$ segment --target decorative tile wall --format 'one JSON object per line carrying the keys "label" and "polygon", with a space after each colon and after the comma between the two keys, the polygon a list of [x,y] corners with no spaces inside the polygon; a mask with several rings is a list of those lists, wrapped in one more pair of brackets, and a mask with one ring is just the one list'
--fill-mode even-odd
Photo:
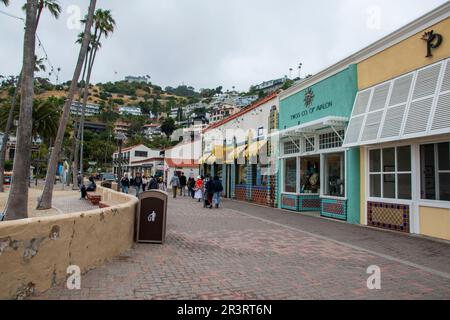
{"label": "decorative tile wall", "polygon": [[235,196],[236,200],[242,201],[246,201],[247,199],[247,186],[245,185],[235,185]]}
{"label": "decorative tile wall", "polygon": [[281,208],[289,210],[298,211],[298,196],[294,195],[281,194]]}
{"label": "decorative tile wall", "polygon": [[299,204],[298,211],[306,212],[311,211],[320,211],[321,209],[321,200],[319,195],[303,195],[299,196]]}
{"label": "decorative tile wall", "polygon": [[322,198],[321,205],[321,216],[340,220],[347,221],[347,201],[345,200],[323,199]]}
{"label": "decorative tile wall", "polygon": [[391,204],[378,202],[367,202],[367,224],[374,227],[391,230],[408,233],[410,232],[410,221],[409,217],[410,211],[410,205],[395,204]]}

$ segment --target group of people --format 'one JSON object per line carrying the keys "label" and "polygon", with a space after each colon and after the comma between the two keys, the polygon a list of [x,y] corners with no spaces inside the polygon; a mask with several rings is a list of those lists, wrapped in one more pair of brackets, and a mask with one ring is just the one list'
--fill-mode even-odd
{"label": "group of people", "polygon": [[198,200],[198,202],[204,201],[204,207],[214,208],[213,207],[219,208],[221,198],[221,194],[224,189],[220,179],[217,175],[212,179],[209,175],[205,177],[199,175],[196,180],[195,178],[190,176],[188,180],[182,171],[181,173],[175,173],[170,181],[170,185],[172,188],[173,198],[176,198],[179,190],[179,196],[186,196],[186,188],[188,196]]}
{"label": "group of people", "polygon": [[120,181],[120,186],[123,193],[129,193],[129,189],[132,187],[136,196],[139,196],[140,193],[149,190],[159,190],[157,189],[164,190],[165,188],[164,183],[161,177],[158,178],[153,176],[151,176],[149,180],[146,176],[142,176],[139,172],[134,176],[128,177],[128,174],[125,174]]}

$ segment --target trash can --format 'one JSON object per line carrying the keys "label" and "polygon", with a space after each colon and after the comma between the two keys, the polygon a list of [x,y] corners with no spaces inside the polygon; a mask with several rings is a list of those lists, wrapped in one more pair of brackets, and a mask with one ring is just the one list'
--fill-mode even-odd
{"label": "trash can", "polygon": [[165,239],[168,193],[158,190],[152,190],[141,193],[139,196],[139,200],[136,223],[136,242],[164,244]]}

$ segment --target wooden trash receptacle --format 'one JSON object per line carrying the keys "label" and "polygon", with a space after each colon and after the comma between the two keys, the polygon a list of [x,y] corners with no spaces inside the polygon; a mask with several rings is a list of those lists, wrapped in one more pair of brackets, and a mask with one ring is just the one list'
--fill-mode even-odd
{"label": "wooden trash receptacle", "polygon": [[139,202],[137,211],[136,228],[136,242],[164,244],[166,232],[167,209],[168,193],[158,190],[151,190],[141,193],[139,196]]}

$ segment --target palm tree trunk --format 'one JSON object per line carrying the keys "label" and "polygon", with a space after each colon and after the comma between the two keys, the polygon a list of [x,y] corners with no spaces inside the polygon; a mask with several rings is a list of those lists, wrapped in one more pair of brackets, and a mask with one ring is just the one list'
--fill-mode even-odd
{"label": "palm tree trunk", "polygon": [[36,40],[35,36],[36,16],[38,0],[27,0],[26,11],[26,18],[23,55],[23,69],[21,92],[21,99],[19,121],[17,133],[17,138],[13,169],[13,178],[5,212],[7,220],[14,220],[28,217],[28,187],[30,175],[31,153],[32,129],[32,114],[34,94],[34,78],[35,56],[35,48]]}
{"label": "palm tree trunk", "polygon": [[[83,102],[81,118],[80,123],[81,136],[80,153],[80,170],[82,176],[84,169],[83,163],[84,141],[84,132],[85,112],[86,108],[88,99],[89,91],[89,85],[93,67],[97,51],[97,49],[94,45],[89,56],[88,68],[87,73],[83,98]],[[97,39],[96,33],[97,35],[97,29],[94,34],[97,44],[100,39],[101,35],[101,32]]]}
{"label": "palm tree trunk", "polygon": [[21,72],[18,79],[17,83],[12,100],[11,107],[9,111],[7,122],[2,141],[2,145],[0,151],[0,192],[4,192],[4,180],[5,162],[6,156],[7,144],[9,140],[9,136],[11,129],[13,125],[14,116],[14,112],[18,95],[19,95],[19,91],[21,86],[22,72]]}
{"label": "palm tree trunk", "polygon": [[50,209],[52,205],[52,198],[57,167],[60,154],[64,137],[65,131],[70,114],[70,109],[75,92],[78,86],[78,82],[82,69],[85,58],[87,54],[91,36],[90,31],[92,27],[95,8],[96,4],[96,0],[91,0],[87,20],[85,26],[84,36],[77,63],[69,91],[67,99],[65,103],[59,126],[58,131],[49,163],[46,177],[45,186],[37,208],[41,210]]}
{"label": "palm tree trunk", "polygon": [[[81,132],[80,126],[81,122],[81,114],[79,117],[80,111],[81,98],[82,88],[80,87],[78,98],[78,101],[76,115],[79,119],[80,120],[76,121],[75,131],[76,129],[75,136],[75,141],[74,145],[73,154],[74,159],[72,167],[73,167],[73,190],[79,190],[78,186],[77,175],[79,170],[78,169],[79,155]],[[88,63],[88,58],[86,54],[86,56],[83,71],[82,80],[85,81],[85,75],[87,71]]]}

